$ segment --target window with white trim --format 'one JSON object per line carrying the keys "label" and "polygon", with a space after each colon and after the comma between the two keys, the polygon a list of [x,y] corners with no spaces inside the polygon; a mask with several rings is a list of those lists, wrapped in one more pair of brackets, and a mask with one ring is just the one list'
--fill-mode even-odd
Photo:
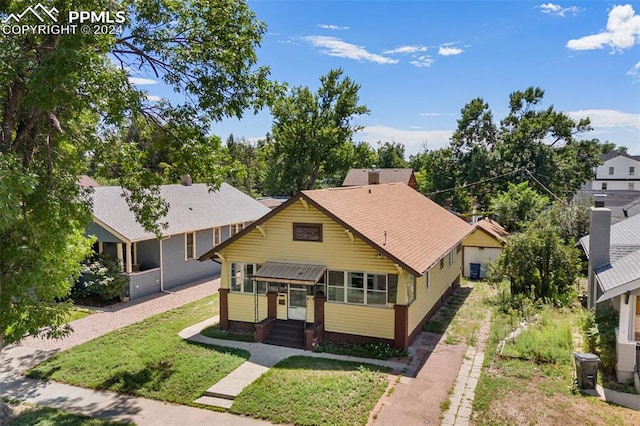
{"label": "window with white trim", "polygon": [[221,228],[219,227],[215,227],[217,228],[213,228],[213,243],[215,247],[221,243]]}
{"label": "window with white trim", "polygon": [[426,287],[427,291],[431,287],[430,270],[428,270],[426,276]]}
{"label": "window with white trim", "polygon": [[614,167],[609,167],[608,174],[610,175],[614,175]]}
{"label": "window with white trim", "polygon": [[185,233],[185,260],[191,260],[195,259],[196,249],[196,239],[195,232]]}
{"label": "window with white trim", "polygon": [[244,230],[244,223],[236,223],[238,224],[233,224],[229,225],[229,236],[231,237],[235,235],[241,231],[243,228]]}
{"label": "window with white trim", "polygon": [[635,176],[635,166],[629,166],[629,175],[633,176],[634,174]]}
{"label": "window with white trim", "polygon": [[449,264],[450,266],[454,264],[455,262],[455,253],[453,249],[449,252]]}
{"label": "window with white trim", "polygon": [[397,291],[397,275],[393,275],[359,272],[337,271],[328,271],[327,296],[327,301],[374,306],[386,306],[389,296],[388,292],[389,282],[393,287],[393,303],[395,303],[395,294]]}
{"label": "window with white trim", "polygon": [[[240,263],[231,263],[230,280],[230,291],[238,293],[254,293],[255,282],[253,276],[259,265]],[[266,292],[266,284],[258,286],[262,293]]]}
{"label": "window with white trim", "polygon": [[607,190],[608,188],[607,182],[603,182],[601,188],[603,190]]}

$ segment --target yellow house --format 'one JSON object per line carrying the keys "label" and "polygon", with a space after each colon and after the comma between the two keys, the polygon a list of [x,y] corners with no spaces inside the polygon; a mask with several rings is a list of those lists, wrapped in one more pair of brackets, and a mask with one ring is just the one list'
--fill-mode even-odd
{"label": "yellow house", "polygon": [[496,222],[485,217],[474,224],[473,231],[463,242],[464,252],[464,277],[470,277],[473,279],[484,278],[487,271],[487,264],[496,260],[500,254],[507,240],[508,232],[500,225]]}
{"label": "yellow house", "polygon": [[221,244],[201,256],[200,260],[212,259],[221,263],[220,308],[220,328],[253,331],[255,341],[312,349],[321,340],[359,342],[386,342],[398,348],[407,348],[429,317],[459,282],[462,270],[462,241],[472,230],[471,226],[403,183],[395,183],[303,191]]}

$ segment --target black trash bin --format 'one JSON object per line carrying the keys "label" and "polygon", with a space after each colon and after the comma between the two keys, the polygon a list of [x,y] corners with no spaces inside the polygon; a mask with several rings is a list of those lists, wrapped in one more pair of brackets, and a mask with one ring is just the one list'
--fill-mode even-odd
{"label": "black trash bin", "polygon": [[578,386],[581,389],[595,389],[597,381],[598,368],[600,359],[597,355],[590,353],[575,353],[573,354],[575,361]]}
{"label": "black trash bin", "polygon": [[481,264],[477,263],[470,263],[470,279],[474,280],[478,280],[480,278],[480,274]]}

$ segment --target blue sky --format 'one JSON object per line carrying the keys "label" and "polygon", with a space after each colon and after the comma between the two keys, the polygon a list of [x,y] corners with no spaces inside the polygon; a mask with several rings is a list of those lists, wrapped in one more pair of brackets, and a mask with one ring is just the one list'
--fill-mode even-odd
{"label": "blue sky", "polygon": [[[611,141],[628,147],[630,153],[640,155],[640,3],[593,1],[552,3],[515,1],[289,1],[261,0],[248,3],[268,29],[258,53],[260,64],[271,66],[272,79],[317,89],[319,76],[341,66],[347,75],[361,85],[360,102],[368,106],[372,113],[357,120],[365,129],[355,135],[354,140],[370,142],[375,148],[377,140],[404,143],[408,155],[419,152],[425,145],[433,150],[446,145],[464,105],[476,97],[482,97],[490,106],[497,121],[507,113],[509,93],[536,85],[545,90],[545,107],[551,105],[575,118],[590,116],[594,130],[584,137]],[[213,132],[225,139],[229,133],[252,140],[262,137],[271,129],[272,120],[267,110],[255,116],[250,112],[241,120],[227,120],[214,126]],[[151,96],[171,96],[161,84],[144,86]]]}

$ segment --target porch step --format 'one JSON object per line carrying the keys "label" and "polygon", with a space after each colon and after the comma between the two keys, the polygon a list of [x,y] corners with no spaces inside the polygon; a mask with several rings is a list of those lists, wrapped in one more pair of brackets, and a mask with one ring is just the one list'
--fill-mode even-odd
{"label": "porch step", "polygon": [[204,405],[210,406],[227,409],[230,409],[233,403],[233,400],[227,399],[208,396],[204,396],[195,400],[194,403]]}
{"label": "porch step", "polygon": [[278,320],[267,337],[265,338],[264,343],[273,345],[303,349],[304,347],[304,331],[305,321],[286,320],[288,321]]}

